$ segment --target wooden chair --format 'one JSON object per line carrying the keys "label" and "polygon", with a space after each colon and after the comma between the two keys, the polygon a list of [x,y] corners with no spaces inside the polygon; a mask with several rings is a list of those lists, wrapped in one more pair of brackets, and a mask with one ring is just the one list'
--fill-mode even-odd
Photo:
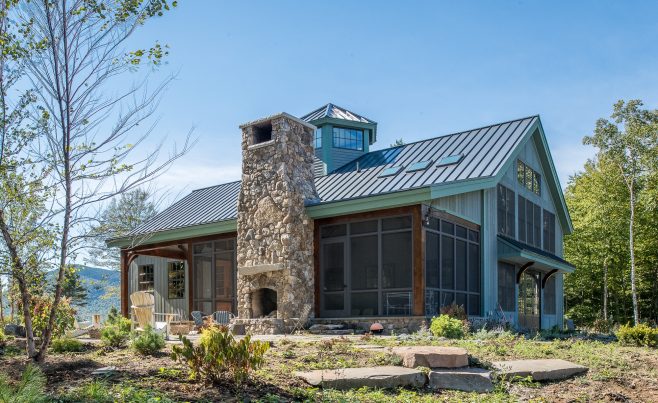
{"label": "wooden chair", "polygon": [[296,332],[301,332],[305,327],[308,322],[310,313],[312,309],[312,304],[307,304],[302,307],[299,317],[295,318],[289,318],[293,322],[293,326],[290,334],[294,334]]}
{"label": "wooden chair", "polygon": [[[131,308],[132,314],[131,327],[133,330],[142,331],[149,325],[157,332],[164,333],[166,339],[168,337],[168,324],[177,316],[176,314],[162,313],[155,313],[155,301],[153,293],[141,291],[131,294],[130,299],[132,304]],[[159,320],[155,318],[162,318]]]}

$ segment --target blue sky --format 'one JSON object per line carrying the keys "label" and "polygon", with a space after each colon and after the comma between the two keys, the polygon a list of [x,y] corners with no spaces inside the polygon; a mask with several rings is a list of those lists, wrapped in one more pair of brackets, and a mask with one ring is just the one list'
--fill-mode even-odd
{"label": "blue sky", "polygon": [[178,73],[159,106],[157,136],[167,136],[168,141],[180,143],[192,126],[199,143],[156,183],[177,195],[197,188],[240,179],[240,137],[239,124],[280,111],[300,116],[330,101],[379,122],[377,148],[384,148],[399,137],[408,142],[540,113],[563,187],[594,150],[581,144],[582,136],[590,134],[598,117],[608,117],[615,100],[640,98],[652,109],[658,104],[658,2],[610,1],[549,2],[529,1],[502,2],[392,1],[240,1],[182,0],[176,10],[144,27],[134,39],[135,43],[149,43],[156,40],[171,47],[168,62],[157,75]]}

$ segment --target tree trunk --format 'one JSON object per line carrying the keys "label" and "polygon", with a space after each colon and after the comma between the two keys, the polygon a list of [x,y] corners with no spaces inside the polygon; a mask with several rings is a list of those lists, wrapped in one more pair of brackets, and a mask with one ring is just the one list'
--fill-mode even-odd
{"label": "tree trunk", "polygon": [[635,323],[636,327],[639,323],[639,313],[636,284],[636,269],[635,264],[634,241],[634,231],[635,209],[635,200],[634,183],[632,180],[629,187],[630,193],[630,211],[629,234],[629,246],[631,270],[630,276],[633,310],[634,325]]}
{"label": "tree trunk", "polygon": [[603,296],[603,316],[605,321],[607,322],[608,320],[608,260],[607,257],[604,261],[604,273]]}
{"label": "tree trunk", "polygon": [[3,291],[3,283],[1,277],[0,280],[0,322],[4,322],[4,310]]}

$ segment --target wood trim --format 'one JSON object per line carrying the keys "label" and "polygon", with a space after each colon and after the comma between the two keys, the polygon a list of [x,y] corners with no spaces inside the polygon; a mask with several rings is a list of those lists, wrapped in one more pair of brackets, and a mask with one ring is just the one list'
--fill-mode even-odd
{"label": "wood trim", "polygon": [[184,238],[176,240],[147,244],[139,245],[135,247],[131,248],[127,248],[123,250],[134,252],[139,252],[139,251],[155,249],[168,246],[174,246],[182,244],[187,242],[191,247],[191,244],[195,243],[232,238],[237,238],[237,232],[229,232],[229,233],[189,238]]}
{"label": "wood trim", "polygon": [[128,293],[128,284],[129,278],[128,273],[130,265],[128,261],[127,252],[125,251],[121,251],[120,256],[120,274],[121,278],[120,283],[120,294],[121,314],[128,319],[129,315],[129,307],[128,302],[129,298]]}
{"label": "wood trim", "polygon": [[320,317],[320,295],[321,289],[320,284],[321,280],[320,275],[320,233],[319,229],[321,220],[314,220],[313,247],[314,275],[314,305],[315,317]]}
{"label": "wood trim", "polygon": [[130,252],[128,253],[130,257],[141,255],[147,256],[162,257],[171,259],[182,260],[188,259],[186,253],[180,250],[158,249],[150,249],[148,250],[141,250],[137,252]]}
{"label": "wood trim", "polygon": [[194,288],[193,265],[192,242],[188,243],[187,244],[186,259],[187,263],[188,273],[188,287],[187,285],[188,291],[188,315],[190,315],[193,309]]}
{"label": "wood trim", "polygon": [[447,212],[443,211],[436,207],[431,207],[429,205],[431,217],[442,219],[449,221],[458,225],[463,226],[472,230],[480,231],[481,229],[480,225],[472,222],[460,217],[455,216]]}
{"label": "wood trim", "polygon": [[544,289],[547,281],[549,278],[559,271],[558,269],[551,269],[543,278],[541,284],[541,288]]}
{"label": "wood trim", "polygon": [[530,261],[521,266],[517,274],[516,280],[516,284],[518,284],[520,283],[520,279],[522,275],[527,269],[533,265],[534,265],[534,261]]}
{"label": "wood trim", "polygon": [[424,255],[425,239],[422,222],[423,218],[421,205],[415,205],[412,210],[412,234],[413,256],[413,280],[412,284],[413,296],[413,315],[417,316],[421,316],[425,314],[424,297],[425,284]]}
{"label": "wood trim", "polygon": [[[420,205],[415,205],[411,206],[407,206],[373,211],[351,214],[315,220],[316,230],[319,230],[319,226],[331,224],[337,224],[355,221],[386,217],[391,216],[410,214],[414,213],[415,209],[420,207]],[[318,238],[319,238],[319,231],[315,231]]]}

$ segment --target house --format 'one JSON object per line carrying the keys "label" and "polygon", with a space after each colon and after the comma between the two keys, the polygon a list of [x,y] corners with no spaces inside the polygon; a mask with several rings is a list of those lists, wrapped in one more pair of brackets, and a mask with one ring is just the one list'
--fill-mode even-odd
{"label": "house", "polygon": [[234,321],[254,333],[285,332],[289,320],[308,310],[316,323],[339,321],[346,323],[379,321],[390,329],[411,330],[449,304],[463,305],[470,317],[512,321],[521,330],[563,326],[563,275],[574,267],[563,259],[563,236],[573,229],[539,116],[532,116],[371,152],[370,148],[377,140],[377,122],[330,103],[300,118],[282,113],[242,125],[242,180],[193,191],[123,238],[108,241],[108,245],[121,248],[121,310],[128,314],[130,292],[150,289],[156,296],[156,311],[176,313],[187,319],[191,311],[231,311],[238,317]]}

